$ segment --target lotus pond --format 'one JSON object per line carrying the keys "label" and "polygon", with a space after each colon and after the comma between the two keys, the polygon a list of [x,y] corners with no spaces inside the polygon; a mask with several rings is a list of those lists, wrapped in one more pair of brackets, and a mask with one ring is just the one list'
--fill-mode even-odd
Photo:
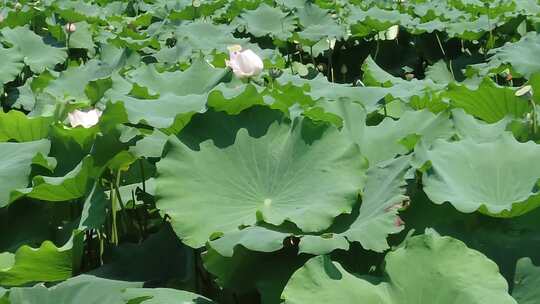
{"label": "lotus pond", "polygon": [[540,304],[540,277],[540,2],[536,0],[350,0],[0,0],[0,277],[0,304],[174,304],[178,303],[263,304],[365,303],[370,304]]}

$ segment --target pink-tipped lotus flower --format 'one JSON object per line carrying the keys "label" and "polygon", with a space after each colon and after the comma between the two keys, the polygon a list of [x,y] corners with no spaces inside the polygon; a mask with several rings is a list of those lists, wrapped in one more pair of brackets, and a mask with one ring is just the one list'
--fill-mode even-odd
{"label": "pink-tipped lotus flower", "polygon": [[237,45],[229,47],[230,60],[226,60],[226,65],[231,68],[235,75],[240,78],[256,76],[262,71],[264,67],[262,59],[250,49],[242,50],[241,46]]}
{"label": "pink-tipped lotus flower", "polygon": [[73,127],[81,126],[85,128],[89,128],[97,124],[102,113],[103,112],[97,109],[95,109],[85,112],[86,111],[75,110],[68,114],[68,118],[71,125]]}

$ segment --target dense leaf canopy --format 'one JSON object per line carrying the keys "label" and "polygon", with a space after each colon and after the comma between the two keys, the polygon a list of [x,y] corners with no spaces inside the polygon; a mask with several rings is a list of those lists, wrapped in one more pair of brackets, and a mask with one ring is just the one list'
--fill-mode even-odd
{"label": "dense leaf canopy", "polygon": [[0,304],[68,303],[155,304],[191,303],[252,304],[307,303],[454,304],[540,304],[540,117],[540,1],[536,0],[350,0],[15,0],[0,3]]}

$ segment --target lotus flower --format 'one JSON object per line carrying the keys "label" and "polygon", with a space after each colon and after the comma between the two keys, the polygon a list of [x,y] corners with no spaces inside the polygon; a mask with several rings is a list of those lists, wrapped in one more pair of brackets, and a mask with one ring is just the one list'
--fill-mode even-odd
{"label": "lotus flower", "polygon": [[73,127],[81,126],[85,128],[89,128],[97,124],[102,113],[103,112],[97,109],[95,109],[85,112],[86,111],[75,110],[68,114],[68,118],[71,125]]}
{"label": "lotus flower", "polygon": [[68,23],[65,25],[65,29],[67,33],[71,33],[70,34],[75,32],[76,30],[76,25],[73,23]]}
{"label": "lotus flower", "polygon": [[226,65],[231,68],[236,76],[240,78],[256,76],[262,71],[264,67],[262,59],[250,49],[242,50],[241,46],[237,45],[229,47],[230,60],[226,60]]}

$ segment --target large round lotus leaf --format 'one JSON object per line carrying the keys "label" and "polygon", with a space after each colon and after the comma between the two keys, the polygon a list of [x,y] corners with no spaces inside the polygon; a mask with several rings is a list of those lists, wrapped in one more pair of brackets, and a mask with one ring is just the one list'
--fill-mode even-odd
{"label": "large round lotus leaf", "polygon": [[294,223],[302,230],[308,232],[321,231],[330,226],[334,217],[340,214],[350,212],[362,186],[365,170],[365,163],[356,146],[336,129],[332,127],[314,126],[309,120],[299,121],[293,126],[275,123],[269,129],[266,135],[260,138],[251,138],[245,128],[239,131],[234,144],[225,148],[218,148],[211,141],[202,142],[199,152],[192,150],[176,139],[171,140],[169,153],[158,165],[157,190],[157,207],[171,218],[171,223],[176,233],[191,247],[202,247],[210,236],[227,232],[236,231],[239,226],[255,224],[259,220],[278,226],[287,220]]}
{"label": "large round lotus leaf", "polygon": [[517,300],[519,304],[536,304],[540,303],[540,289],[538,288],[540,285],[540,267],[535,266],[532,262],[530,258],[523,258],[518,261],[516,267],[516,274],[514,280],[514,289],[512,293],[513,297]]}
{"label": "large round lotus leaf", "polygon": [[[469,138],[456,142],[437,141],[431,150],[419,149],[419,156],[431,162],[432,168],[423,177],[424,190],[431,200],[438,204],[449,202],[457,209],[462,212],[472,212],[483,206],[490,213],[497,214],[506,210],[511,211],[513,203],[527,204],[526,200],[537,193],[537,182],[540,178],[540,146],[532,142],[522,143],[517,142],[511,135],[504,135],[494,141],[485,143],[478,143]],[[510,213],[505,216],[511,216],[520,215]],[[526,208],[528,212],[532,208]]]}
{"label": "large round lotus leaf", "polygon": [[508,293],[508,284],[500,273],[497,265],[480,252],[469,248],[462,242],[450,237],[441,237],[432,232],[407,240],[404,246],[388,254],[385,259],[385,273],[390,279],[394,303],[414,303],[419,304],[426,303],[489,303],[494,304],[515,303]]}
{"label": "large round lotus leaf", "polygon": [[216,250],[222,256],[231,257],[238,246],[244,247],[252,251],[267,252],[273,252],[282,249],[285,244],[284,240],[294,235],[299,238],[299,252],[318,255],[329,253],[337,249],[349,250],[349,242],[359,242],[364,249],[382,252],[390,247],[387,242],[387,236],[400,232],[404,227],[396,224],[398,217],[397,212],[403,201],[408,199],[405,195],[405,175],[410,167],[410,156],[404,156],[387,163],[372,167],[367,171],[366,182],[362,192],[362,202],[360,207],[354,209],[352,213],[337,218],[332,226],[320,234],[305,234],[290,227],[269,227],[253,226],[226,234],[220,238],[209,242],[209,246]]}
{"label": "large round lotus leaf", "polygon": [[476,304],[516,304],[507,292],[508,288],[506,281],[498,272],[498,266],[479,252],[469,249],[461,241],[448,237],[441,237],[435,234],[427,234],[407,239],[406,244],[385,257],[385,275],[389,280],[376,285],[372,283],[376,278],[365,279],[347,272],[340,264],[333,262],[326,256],[319,256],[310,260],[300,269],[293,274],[282,294],[285,304],[316,303],[359,303],[359,298],[364,303],[391,304],[455,304],[459,303]]}

